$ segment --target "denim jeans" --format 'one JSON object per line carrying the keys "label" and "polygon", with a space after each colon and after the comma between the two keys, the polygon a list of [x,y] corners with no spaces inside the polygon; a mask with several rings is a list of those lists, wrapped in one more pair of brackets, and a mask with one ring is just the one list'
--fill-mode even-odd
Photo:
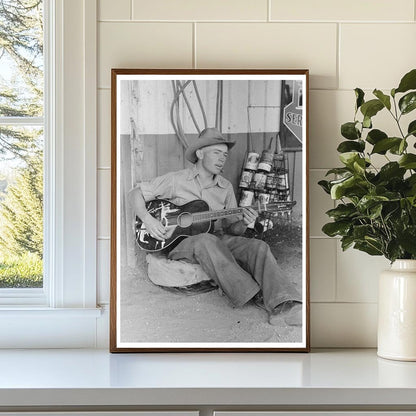
{"label": "denim jeans", "polygon": [[220,237],[210,234],[201,234],[184,238],[169,254],[169,258],[175,260],[184,260],[194,263],[199,263],[208,276],[213,279],[227,296],[235,307],[241,307],[261,291],[263,295],[265,308],[270,312],[278,305],[286,301],[301,301],[301,297],[297,292],[296,288],[291,284],[278,264],[267,243],[261,240],[237,236],[225,235]]}

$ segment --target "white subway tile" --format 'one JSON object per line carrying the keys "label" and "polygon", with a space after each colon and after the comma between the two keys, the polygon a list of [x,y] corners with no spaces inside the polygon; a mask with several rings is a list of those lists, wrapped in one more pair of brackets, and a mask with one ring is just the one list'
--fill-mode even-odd
{"label": "white subway tile", "polygon": [[97,243],[97,300],[98,304],[108,304],[110,300],[110,239],[106,240],[98,240]]}
{"label": "white subway tile", "polygon": [[295,24],[283,23],[279,24],[271,23],[266,24],[258,23],[202,23],[197,25],[196,42],[197,68],[249,68],[291,69],[295,68],[304,69],[310,69],[311,88],[336,88],[337,82],[336,57],[337,43],[337,29],[335,24]]}
{"label": "white subway tile", "polygon": [[380,256],[371,256],[366,253],[351,248],[343,252],[340,243],[337,246],[337,302],[377,302],[378,292],[378,278],[381,271],[389,268],[389,261]]}
{"label": "white subway tile", "polygon": [[97,152],[98,156],[97,159],[99,168],[107,168],[111,166],[111,90],[98,90],[98,131]]}
{"label": "white subway tile", "polygon": [[331,91],[315,90],[310,92],[310,125],[309,162],[310,168],[323,169],[327,169],[342,165],[339,159],[337,149],[339,143],[343,141],[340,130],[342,124],[349,121],[353,121],[354,116],[355,94],[353,91]]}
{"label": "white subway tile", "polygon": [[356,303],[352,304],[344,303],[311,303],[311,346],[314,348],[365,348],[376,347],[377,343],[377,304]]}
{"label": "white subway tile", "polygon": [[415,67],[416,57],[416,24],[342,24],[340,30],[340,88],[348,89],[358,87],[373,90],[374,88],[391,90],[391,88],[397,87],[402,76],[410,70]]}
{"label": "white subway tile", "polygon": [[325,236],[321,229],[324,224],[330,221],[330,218],[324,213],[328,210],[334,208],[334,202],[330,197],[318,184],[319,181],[325,178],[325,171],[319,170],[309,170],[309,197],[310,219],[310,237],[321,236]]}
{"label": "white subway tile", "polygon": [[99,27],[99,43],[98,47],[99,69],[98,84],[100,88],[111,88],[111,68],[192,68],[192,23],[122,23],[100,22]]}
{"label": "white subway tile", "polygon": [[335,301],[336,284],[336,245],[340,242],[336,239],[310,239],[310,294],[312,302],[331,302]]}
{"label": "white subway tile", "polygon": [[336,1],[330,0],[292,0],[289,2],[285,0],[271,0],[271,20],[319,20],[342,21],[350,20],[359,21],[413,21],[414,11],[414,4],[413,0],[398,0],[394,1],[388,0],[340,0]]}
{"label": "white subway tile", "polygon": [[188,0],[155,0],[151,1],[145,0],[133,0],[133,18],[137,20],[237,20],[267,20],[267,0],[200,0],[191,2]]}
{"label": "white subway tile", "polygon": [[97,227],[98,233],[98,237],[105,238],[109,238],[110,236],[111,198],[111,170],[98,170],[97,179],[98,196],[97,219],[98,222]]}
{"label": "white subway tile", "polygon": [[98,20],[129,20],[131,16],[131,9],[130,0],[116,0],[118,1],[110,0],[98,0]]}

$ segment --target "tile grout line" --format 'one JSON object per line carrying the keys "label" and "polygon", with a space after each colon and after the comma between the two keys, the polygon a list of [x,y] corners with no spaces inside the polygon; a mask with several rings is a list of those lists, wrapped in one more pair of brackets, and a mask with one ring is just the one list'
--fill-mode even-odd
{"label": "tile grout line", "polygon": [[376,301],[342,301],[338,302],[324,301],[312,301],[309,303],[313,304],[330,305],[340,306],[341,305],[376,305],[379,303]]}
{"label": "tile grout line", "polygon": [[130,0],[130,20],[133,21],[133,1],[135,0]]}
{"label": "tile grout line", "polygon": [[[306,20],[271,20],[265,19],[260,19],[246,20],[242,19],[228,20],[226,19],[222,20],[218,19],[212,20],[196,20],[188,19],[184,20],[174,19],[133,19],[98,19],[97,23],[209,23],[213,24],[220,23],[228,24],[237,23],[251,23],[255,24],[260,23],[295,24],[305,24],[309,25],[322,24],[329,24],[333,25],[338,24],[372,25],[394,24],[401,25],[405,24],[414,25],[414,20],[399,20],[395,21],[383,20],[376,21],[368,20],[370,21],[360,20]],[[134,13],[133,9],[130,13]]]}
{"label": "tile grout line", "polygon": [[322,234],[323,235],[310,235],[309,238],[311,240],[332,240],[330,241],[337,239],[335,240],[340,240],[340,237],[330,237],[326,235]]}
{"label": "tile grout line", "polygon": [[267,5],[267,21],[268,23],[271,22],[271,0],[268,0]]}

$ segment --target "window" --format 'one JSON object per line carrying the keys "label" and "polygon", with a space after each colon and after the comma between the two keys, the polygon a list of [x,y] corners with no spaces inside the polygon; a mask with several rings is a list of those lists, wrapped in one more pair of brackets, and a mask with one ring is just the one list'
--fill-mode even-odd
{"label": "window", "polygon": [[42,0],[0,0],[0,29],[1,33],[0,56],[0,289],[9,288],[43,288],[43,166],[45,121],[44,112],[44,17]]}
{"label": "window", "polygon": [[[0,348],[12,348],[95,347],[98,341],[105,344],[106,319],[98,319],[102,314],[96,306],[96,55],[96,0],[75,1],[71,0],[43,0],[45,43],[44,56],[45,66],[45,111],[40,120],[32,119],[29,129],[41,129],[43,124],[45,133],[44,150],[44,236],[44,273],[46,277],[43,288],[1,289],[0,297]],[[23,3],[27,0],[10,0],[11,3]]]}

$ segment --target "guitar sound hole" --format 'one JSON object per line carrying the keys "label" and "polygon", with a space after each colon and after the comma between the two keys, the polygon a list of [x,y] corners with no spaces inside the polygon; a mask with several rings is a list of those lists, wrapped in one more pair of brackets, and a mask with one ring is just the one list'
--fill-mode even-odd
{"label": "guitar sound hole", "polygon": [[178,225],[183,228],[186,228],[192,225],[193,221],[192,214],[185,212],[179,215],[177,219]]}

